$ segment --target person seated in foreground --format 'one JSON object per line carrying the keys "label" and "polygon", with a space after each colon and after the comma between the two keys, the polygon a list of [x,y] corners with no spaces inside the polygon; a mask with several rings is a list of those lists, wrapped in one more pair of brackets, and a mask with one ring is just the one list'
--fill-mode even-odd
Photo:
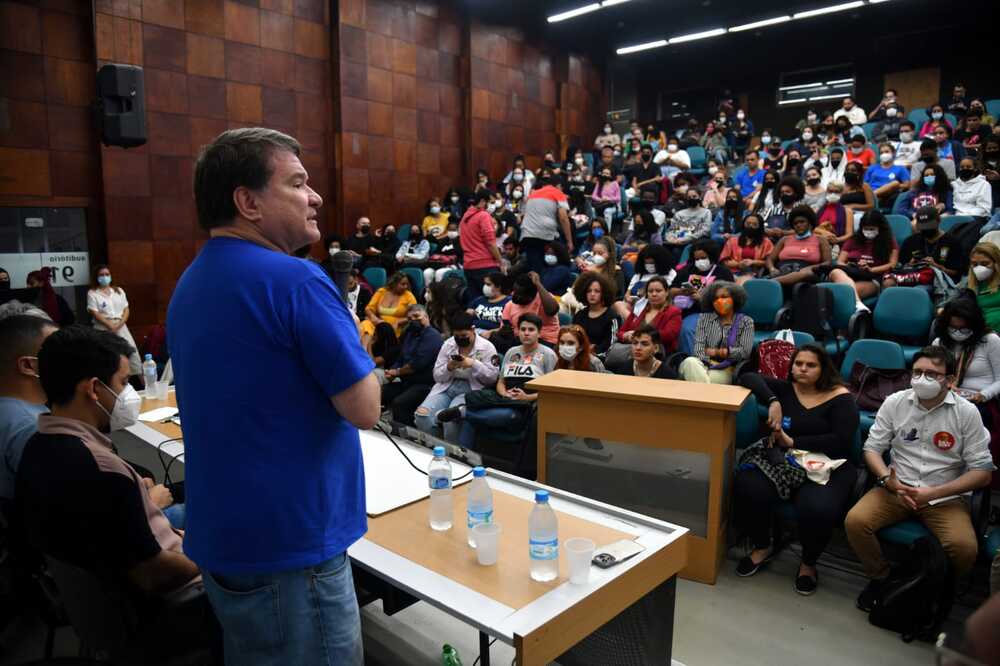
{"label": "person seated in foreground", "polygon": [[[855,468],[847,461],[832,471],[825,485],[798,476],[798,483],[790,482],[784,474],[784,462],[764,467],[757,464],[741,463],[735,475],[734,488],[737,523],[749,534],[754,549],[737,564],[736,573],[742,577],[754,576],[770,559],[773,552],[772,538],[773,510],[780,501],[789,500],[794,504],[797,517],[798,538],[802,546],[802,558],[796,574],[794,588],[801,595],[812,595],[817,588],[818,575],[816,564],[845,512],[856,476]],[[765,440],[765,450],[773,449],[785,454],[794,449],[823,454],[835,461],[849,458],[859,422],[857,405],[823,346],[810,343],[798,348],[792,357],[788,380],[775,379],[755,373],[745,373],[739,383],[752,390],[759,404],[768,406],[767,425],[771,433]]]}
{"label": "person seated in foreground", "polygon": [[512,279],[499,271],[488,273],[483,279],[483,285],[481,295],[477,295],[471,300],[467,313],[473,316],[475,328],[482,334],[489,338],[490,332],[499,328],[503,320],[502,314],[505,306],[511,299]]}
{"label": "person seated in foreground", "polygon": [[701,297],[701,311],[694,334],[693,354],[682,362],[679,369],[681,377],[688,381],[719,384],[731,384],[734,370],[739,363],[750,358],[754,343],[754,327],[752,318],[741,313],[748,296],[742,287],[728,281],[716,281],[704,288]]}
{"label": "person seated in foreground", "polygon": [[605,360],[608,368],[617,373],[623,366],[627,366],[632,357],[634,333],[644,324],[652,325],[658,332],[657,344],[662,344],[667,355],[676,351],[680,335],[682,321],[681,310],[667,301],[668,287],[666,279],[656,275],[646,282],[645,305],[637,314],[634,306],[630,311],[626,320],[617,333],[617,343],[610,348]]}
{"label": "person seated in foreground", "polygon": [[165,596],[190,584],[200,574],[197,566],[183,553],[181,532],[171,527],[143,479],[114,452],[108,433],[129,427],[136,423],[142,399],[128,383],[130,345],[112,334],[78,326],[55,331],[45,340],[37,357],[41,383],[53,411],[39,416],[38,431],[26,444],[18,470],[15,491],[15,505],[24,522],[30,544],[47,555],[94,572],[110,572],[149,596]]}
{"label": "person seated in foreground", "polygon": [[801,205],[794,208],[789,214],[790,226],[794,233],[781,238],[775,244],[770,256],[765,260],[770,278],[786,287],[802,282],[817,282],[816,271],[817,267],[829,264],[831,257],[831,247],[826,239],[813,233],[817,220],[817,215],[809,206]]}
{"label": "person seated in foreground", "polygon": [[[914,355],[911,388],[895,393],[885,400],[879,410],[864,446],[864,461],[876,480],[876,486],[857,502],[847,515],[845,525],[848,540],[871,580],[856,600],[859,609],[870,611],[891,568],[883,556],[877,534],[880,529],[908,519],[918,519],[937,537],[948,558],[957,579],[972,569],[979,546],[964,495],[975,489],[987,486],[995,469],[989,449],[990,437],[975,406],[949,389],[956,379],[957,365],[954,356],[944,347],[929,345]],[[891,450],[889,467],[883,460],[884,453]]]}
{"label": "person seated in foreground", "polygon": [[615,288],[603,274],[593,271],[581,273],[573,287],[574,297],[583,307],[573,315],[573,323],[584,330],[591,344],[592,352],[599,355],[605,354],[613,343],[618,329],[623,321],[612,307],[615,301]]}
{"label": "person seated in foreground", "polygon": [[565,369],[603,373],[607,372],[601,360],[593,355],[590,341],[585,330],[577,324],[560,327],[558,349],[558,359],[556,369]]}
{"label": "person seated in foreground", "polygon": [[559,325],[558,320],[559,304],[545,287],[538,273],[532,271],[527,273],[521,273],[515,277],[511,299],[504,307],[502,313],[503,320],[511,323],[520,322],[524,314],[532,314],[540,318],[540,340],[543,345],[554,348],[557,342]]}
{"label": "person seated in foreground", "polygon": [[[412,304],[407,309],[407,324],[402,334],[400,353],[390,366],[381,372],[382,384],[382,406],[392,410],[394,420],[412,426],[414,409],[424,400],[435,381],[432,371],[443,341],[440,332],[431,326],[426,309],[422,304]],[[376,375],[381,371],[376,368]]]}
{"label": "person seated in foreground", "polygon": [[[452,317],[450,325],[453,335],[439,348],[433,368],[434,385],[415,411],[413,417],[417,427],[422,431],[435,436],[441,436],[441,424],[438,420],[439,413],[447,409],[456,409],[465,404],[466,393],[494,385],[497,379],[499,359],[494,345],[487,339],[475,334],[473,317],[465,313],[458,313]],[[457,442],[459,424],[446,420],[443,424],[443,435],[448,441]]]}
{"label": "person seated in foreground", "polygon": [[651,324],[645,323],[630,333],[631,362],[618,367],[614,372],[617,374],[640,377],[651,377],[661,379],[678,379],[678,374],[659,357],[663,354],[659,330]]}

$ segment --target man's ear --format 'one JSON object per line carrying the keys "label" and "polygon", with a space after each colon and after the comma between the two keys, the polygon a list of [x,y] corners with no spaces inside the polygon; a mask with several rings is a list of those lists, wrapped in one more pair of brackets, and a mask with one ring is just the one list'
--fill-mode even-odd
{"label": "man's ear", "polygon": [[255,222],[261,220],[261,212],[258,198],[255,192],[244,186],[240,186],[235,189],[233,193],[233,200],[238,212],[240,216]]}
{"label": "man's ear", "polygon": [[79,381],[76,388],[77,394],[82,394],[83,397],[90,401],[98,400],[99,396],[98,391],[99,380],[95,377],[83,379]]}

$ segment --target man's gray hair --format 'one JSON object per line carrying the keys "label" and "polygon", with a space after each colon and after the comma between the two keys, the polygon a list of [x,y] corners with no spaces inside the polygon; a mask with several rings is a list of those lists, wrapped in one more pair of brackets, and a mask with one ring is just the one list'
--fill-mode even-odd
{"label": "man's gray hair", "polygon": [[0,305],[0,320],[13,316],[20,315],[34,316],[52,322],[51,318],[45,311],[30,303],[24,303],[17,300],[12,300],[8,302]]}
{"label": "man's gray hair", "polygon": [[245,187],[251,190],[260,190],[266,186],[273,173],[271,157],[274,152],[287,151],[297,156],[301,155],[301,146],[297,140],[279,131],[260,127],[230,129],[219,135],[213,142],[203,147],[196,162],[193,185],[199,224],[207,230],[229,224],[236,218],[238,212],[233,199],[233,192],[239,187]]}
{"label": "man's gray hair", "polygon": [[407,314],[414,312],[418,312],[426,314],[427,311],[425,306],[419,303],[415,303],[408,306],[407,310]]}

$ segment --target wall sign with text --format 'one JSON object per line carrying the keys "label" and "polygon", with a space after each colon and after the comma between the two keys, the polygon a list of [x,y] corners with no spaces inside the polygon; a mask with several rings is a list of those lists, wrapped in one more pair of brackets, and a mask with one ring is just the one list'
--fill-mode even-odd
{"label": "wall sign with text", "polygon": [[25,288],[27,275],[46,266],[51,268],[52,285],[57,288],[66,287],[87,286],[90,282],[90,273],[89,252],[70,252],[24,253],[0,253],[0,268],[8,272],[13,289]]}

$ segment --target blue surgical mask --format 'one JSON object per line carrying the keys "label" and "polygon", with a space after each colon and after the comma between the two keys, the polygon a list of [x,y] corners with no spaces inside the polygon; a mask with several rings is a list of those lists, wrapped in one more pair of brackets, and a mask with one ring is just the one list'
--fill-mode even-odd
{"label": "blue surgical mask", "polygon": [[600,238],[604,235],[604,231],[602,227],[597,227],[592,230],[592,234],[595,239],[599,239]]}
{"label": "blue surgical mask", "polygon": [[550,266],[556,265],[558,263],[558,259],[556,255],[550,254],[545,254],[544,259],[545,263]]}
{"label": "blue surgical mask", "polygon": [[805,233],[801,234],[796,233],[795,235],[796,239],[800,240],[804,240],[808,238],[812,235],[812,230],[807,230]]}
{"label": "blue surgical mask", "polygon": [[111,283],[111,277],[108,275],[100,275],[97,279],[98,284],[102,287],[108,287]]}
{"label": "blue surgical mask", "polygon": [[936,176],[933,175],[923,176],[923,183],[928,187],[934,187],[936,180]]}

